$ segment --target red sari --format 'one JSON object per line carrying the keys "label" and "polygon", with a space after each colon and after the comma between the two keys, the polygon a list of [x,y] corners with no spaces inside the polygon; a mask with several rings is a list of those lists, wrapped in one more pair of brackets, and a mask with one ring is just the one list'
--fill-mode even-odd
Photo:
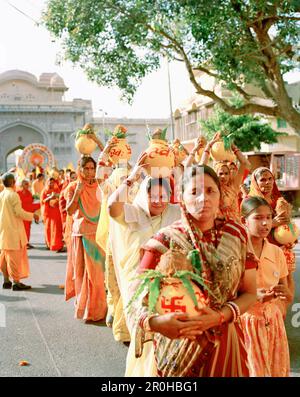
{"label": "red sari", "polygon": [[[40,203],[33,204],[34,199],[30,191],[28,190],[19,190],[17,192],[21,200],[22,206],[23,209],[28,212],[32,212],[33,213],[39,209],[40,209]],[[28,241],[29,242],[30,241],[31,221],[23,221]]]}
{"label": "red sari", "polygon": [[[247,235],[245,229],[234,221],[216,223],[215,228],[207,231],[203,234],[195,229],[191,218],[187,213],[187,217],[160,231],[144,246],[144,254],[140,264],[139,272],[156,268],[161,256],[169,249],[171,240],[187,253],[195,248],[200,252],[203,266],[203,277],[211,283],[210,288],[217,299],[210,297],[210,307],[220,309],[225,302],[236,298],[240,284],[245,270],[258,267],[253,255],[247,251]],[[246,351],[244,345],[244,336],[239,322],[227,323],[206,332],[207,343],[202,340],[191,341],[187,339],[170,339],[160,334],[156,333],[152,336],[156,354],[157,376],[209,377],[249,377],[249,372]],[[143,329],[143,321],[149,314],[145,299],[135,301],[130,319],[131,325],[135,331],[136,357],[141,357],[144,343],[152,337]],[[134,295],[138,287],[135,282],[132,286],[131,294]]]}
{"label": "red sari", "polygon": [[59,195],[60,191],[56,185],[53,189],[46,187],[42,192],[41,197],[41,201],[43,209],[43,219],[45,227],[45,237],[46,243],[50,250],[57,251],[63,248],[64,242],[63,244],[62,224],[61,217],[59,209],[58,199],[55,200],[45,201],[49,195],[53,192]]}

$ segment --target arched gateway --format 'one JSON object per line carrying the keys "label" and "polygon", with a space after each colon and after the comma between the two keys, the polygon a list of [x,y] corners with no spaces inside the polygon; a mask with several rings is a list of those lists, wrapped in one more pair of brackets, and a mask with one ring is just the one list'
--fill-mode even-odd
{"label": "arched gateway", "polygon": [[55,73],[42,73],[38,80],[33,74],[18,70],[12,70],[0,74],[0,172],[6,171],[13,158],[12,153],[19,148],[23,148],[32,143],[40,143],[45,145],[53,152],[59,167],[63,167],[69,162],[76,162],[78,155],[74,147],[74,139],[70,135],[92,118],[91,101],[75,99],[71,102],[64,101],[64,94],[67,88],[62,78]]}

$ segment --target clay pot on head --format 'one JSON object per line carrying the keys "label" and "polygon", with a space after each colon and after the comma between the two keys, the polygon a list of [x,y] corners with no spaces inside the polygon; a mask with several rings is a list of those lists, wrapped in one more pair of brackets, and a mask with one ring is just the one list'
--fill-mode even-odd
{"label": "clay pot on head", "polygon": [[223,141],[219,141],[219,142],[214,143],[211,149],[211,157],[212,157],[214,161],[234,161],[236,157],[235,157],[234,153],[230,150],[225,150],[224,144]]}
{"label": "clay pot on head", "polygon": [[144,161],[146,163],[151,167],[150,172],[151,176],[155,178],[160,177],[167,177],[171,175],[171,170],[175,164],[175,158],[174,154],[166,141],[162,139],[151,139],[148,147],[145,152],[147,156]]}
{"label": "clay pot on head", "polygon": [[93,140],[86,136],[89,134],[95,134],[92,125],[88,123],[87,125],[86,123],[82,130],[79,130],[76,135],[75,147],[78,152],[83,155],[89,155],[96,149],[97,145]]}
{"label": "clay pot on head", "polygon": [[122,162],[128,161],[130,160],[132,153],[131,148],[128,143],[126,139],[127,138],[115,138],[117,137],[113,138],[116,144],[116,147],[111,150],[109,154],[110,160],[111,160],[113,164],[117,164],[120,161],[124,161]]}

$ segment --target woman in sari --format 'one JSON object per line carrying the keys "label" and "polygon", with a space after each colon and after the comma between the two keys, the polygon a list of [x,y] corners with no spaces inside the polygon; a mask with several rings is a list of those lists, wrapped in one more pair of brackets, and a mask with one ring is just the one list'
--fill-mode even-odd
{"label": "woman in sari", "polygon": [[41,202],[43,218],[45,229],[45,238],[48,249],[58,252],[64,252],[64,248],[62,228],[62,223],[59,208],[59,198],[60,190],[56,184],[55,179],[51,177],[47,180],[46,186],[42,192],[41,197]]}
{"label": "woman in sari", "polygon": [[114,234],[113,220],[109,218],[108,207],[108,200],[112,193],[119,187],[123,180],[128,177],[129,169],[129,164],[125,163],[123,168],[120,164],[113,170],[111,163],[109,159],[109,154],[116,145],[113,140],[109,140],[100,155],[98,161],[96,174],[102,198],[101,211],[96,234],[96,241],[99,246],[105,253],[105,284],[107,292],[107,303],[108,309],[106,319],[106,325],[112,328],[114,339],[119,342],[128,343],[130,340],[130,335],[126,323],[123,311],[123,306],[116,272],[113,260],[112,251],[112,246],[114,238],[116,238],[116,231]]}
{"label": "woman in sari", "polygon": [[[191,316],[181,312],[172,312],[162,315],[149,313],[147,302],[142,294],[138,299],[133,301],[129,315],[129,319],[135,344],[135,355],[141,366],[147,358],[143,353],[144,346],[155,340],[156,376],[249,376],[242,329],[239,320],[240,315],[247,311],[256,300],[256,286],[255,275],[257,263],[247,249],[247,234],[242,226],[233,221],[216,220],[220,199],[220,185],[217,175],[210,167],[197,165],[189,168],[183,182],[182,215],[180,220],[161,230],[144,245],[144,254],[138,269],[140,273],[150,269],[155,269],[160,260],[161,255],[168,251],[171,244],[187,254],[192,250],[197,250],[200,256],[202,265],[202,276],[212,293],[208,295],[209,305],[200,311],[198,316]],[[131,286],[131,296],[135,296],[139,284],[136,280]],[[127,367],[134,359],[132,350],[127,357]]]}
{"label": "woman in sari", "polygon": [[[131,279],[136,276],[136,272],[140,259],[140,248],[148,239],[162,227],[172,224],[176,220],[180,218],[180,213],[179,206],[175,204],[170,204],[170,186],[168,180],[159,178],[142,177],[145,165],[142,165],[138,162],[128,177],[111,196],[108,202],[108,206],[110,217],[110,237],[113,262],[121,296],[119,303],[118,312],[122,312],[123,317],[126,313],[124,311],[128,304],[129,300],[129,286]],[[153,354],[152,346],[146,347],[146,354],[149,359],[147,364],[151,366]],[[139,368],[134,368],[134,363],[131,369],[133,376],[140,376],[142,372]],[[124,317],[128,326],[127,317]],[[143,157],[138,161],[143,162]],[[128,328],[131,334],[131,327]],[[115,316],[114,321],[117,321]]]}
{"label": "woman in sari", "polygon": [[[257,283],[257,293],[258,299],[256,303],[241,317],[245,338],[246,349],[248,353],[250,368],[250,376],[257,377],[284,377],[289,376],[290,366],[289,350],[283,315],[278,305],[278,301],[283,300],[289,300],[290,302],[291,297],[288,292],[287,281],[288,270],[284,254],[280,248],[270,243],[267,239],[272,227],[272,209],[268,203],[261,197],[249,197],[243,201],[241,212],[243,222],[246,226],[253,250],[258,260],[258,267],[256,275]],[[281,291],[285,290],[285,294]]]}
{"label": "woman in sari", "polygon": [[[276,241],[273,234],[276,227],[290,223],[290,217],[291,207],[289,203],[283,199],[281,194],[277,186],[272,172],[267,167],[259,167],[252,173],[250,189],[248,197],[252,197],[255,196],[264,198],[271,207],[273,212],[272,230],[267,239],[273,244],[279,246],[284,252],[287,263],[289,273],[287,279],[288,283],[288,287],[292,296],[294,295],[295,288],[293,276],[293,273],[296,269],[296,264],[295,255],[293,251],[293,248],[295,244],[281,245]],[[281,199],[283,205],[285,205],[286,210],[284,214],[276,214],[276,206],[279,199]],[[287,307],[282,309],[286,311]]]}
{"label": "woman in sari", "polygon": [[96,168],[96,164],[93,158],[89,157],[82,157],[80,162],[78,180],[70,184],[68,188],[68,194],[66,207],[68,215],[73,216],[72,236],[71,247],[68,258],[66,288],[66,300],[76,296],[75,307],[75,318],[93,321],[97,322],[105,318],[107,309],[105,288],[104,283],[104,253],[97,245],[95,239],[101,204],[100,192],[98,190],[98,185],[95,178]]}
{"label": "woman in sari", "polygon": [[[240,150],[233,143],[231,147],[239,162],[239,167],[235,166],[235,170],[231,170],[228,162],[217,162],[214,167],[214,169],[219,177],[221,188],[220,211],[219,217],[223,217],[227,220],[231,219],[237,222],[240,222],[239,200],[240,186],[244,179],[245,171],[251,168],[250,163]],[[201,159],[201,164],[207,164],[209,159],[211,149],[214,143],[220,141],[220,135],[216,134],[214,138],[206,146]]]}

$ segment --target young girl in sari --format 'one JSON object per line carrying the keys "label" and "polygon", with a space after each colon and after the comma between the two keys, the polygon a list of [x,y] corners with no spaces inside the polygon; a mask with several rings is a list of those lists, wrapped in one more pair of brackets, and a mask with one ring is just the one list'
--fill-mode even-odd
{"label": "young girl in sari", "polygon": [[284,254],[280,248],[270,243],[267,239],[272,227],[272,209],[268,203],[262,198],[258,197],[251,197],[244,200],[241,208],[242,220],[245,224],[252,244],[253,250],[258,260],[258,267],[256,275],[257,291],[258,301],[241,317],[245,338],[245,342],[249,360],[250,368],[250,376],[257,377],[282,377],[289,376],[290,365],[288,343],[283,316],[276,301],[282,299],[287,300],[291,299],[287,285],[287,280],[288,270]]}
{"label": "young girl in sari", "polygon": [[[290,293],[293,297],[295,288],[294,284],[293,273],[296,269],[295,253],[292,251],[295,244],[281,245],[274,239],[273,234],[275,228],[281,225],[288,224],[290,221],[290,204],[284,200],[277,186],[272,172],[267,167],[259,167],[252,173],[250,189],[248,197],[252,197],[255,196],[264,198],[271,207],[273,212],[272,229],[268,237],[269,242],[280,247],[282,250],[285,256],[288,268],[288,273],[287,280]],[[276,214],[275,209],[279,199],[285,204],[286,210],[284,214]],[[283,302],[278,302],[282,307],[282,311],[286,313],[287,305]]]}
{"label": "young girl in sari", "polygon": [[[201,274],[208,284],[212,294],[207,295],[209,303],[207,307],[201,310],[197,316],[190,316],[182,312],[173,312],[162,315],[150,313],[143,295],[138,299],[133,301],[129,316],[134,338],[136,357],[146,360],[143,354],[144,342],[152,343],[155,339],[156,361],[156,376],[207,376],[214,377],[249,376],[246,352],[244,346],[243,334],[239,321],[239,316],[249,309],[256,300],[256,290],[255,271],[257,264],[253,255],[247,249],[247,235],[244,228],[234,221],[225,222],[216,220],[220,199],[220,185],[217,175],[209,166],[198,166],[188,167],[183,183],[182,213],[180,220],[162,229],[148,241],[143,250],[144,254],[138,269],[140,273],[149,269],[155,269],[160,260],[161,255],[168,251],[171,244],[179,248],[187,255],[190,251],[197,250],[201,258],[202,268]],[[133,297],[140,284],[136,280],[131,286],[130,293]],[[131,362],[128,356],[127,365]],[[150,375],[144,372],[143,376]]]}

